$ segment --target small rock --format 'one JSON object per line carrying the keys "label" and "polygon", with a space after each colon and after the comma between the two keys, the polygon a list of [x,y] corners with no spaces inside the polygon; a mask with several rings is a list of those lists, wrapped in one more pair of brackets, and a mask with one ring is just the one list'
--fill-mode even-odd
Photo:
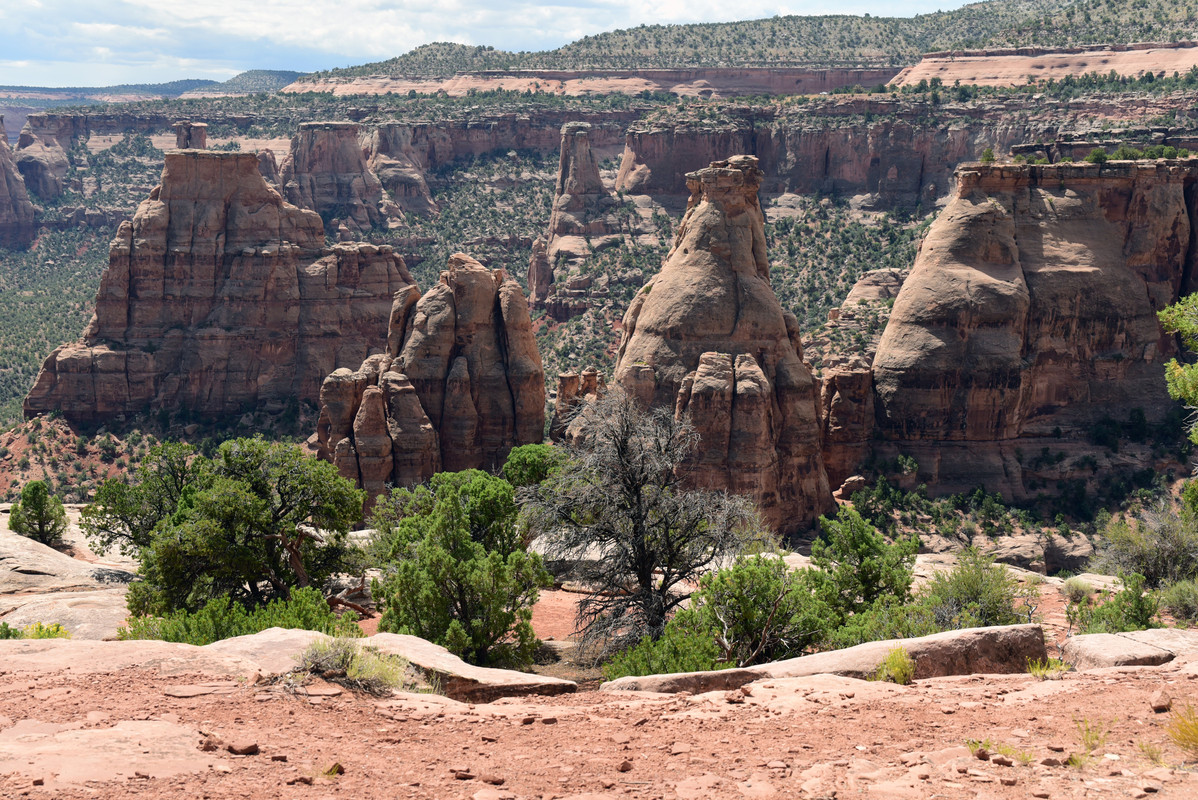
{"label": "small rock", "polygon": [[1162,788],[1160,784],[1152,783],[1145,783],[1140,787],[1144,792],[1149,793],[1156,793],[1160,792]]}
{"label": "small rock", "polygon": [[287,785],[294,785],[298,784],[309,785],[313,784],[313,778],[309,776],[304,776],[302,775],[291,778],[286,781]]}
{"label": "small rock", "polygon": [[1061,753],[1066,751],[1066,746],[1062,744],[1053,743],[1047,745],[1047,749],[1053,752]]}
{"label": "small rock", "polygon": [[454,779],[463,781],[468,780],[473,780],[476,776],[472,773],[463,771],[461,772],[454,772],[453,775]]}
{"label": "small rock", "polygon": [[1169,693],[1163,688],[1156,691],[1151,697],[1149,703],[1153,711],[1157,713],[1164,713],[1170,711],[1172,707],[1172,699]]}
{"label": "small rock", "polygon": [[1009,757],[1000,754],[992,757],[991,762],[1000,766],[1013,766],[1013,761]]}
{"label": "small rock", "polygon": [[549,725],[554,725],[558,721],[556,717],[545,717],[541,719],[542,724]]}
{"label": "small rock", "polygon": [[32,786],[40,786],[44,785],[44,778],[38,778],[32,779]]}
{"label": "small rock", "polygon": [[628,760],[624,760],[618,765],[617,770],[622,773],[626,773],[632,770],[633,766],[632,762]]}
{"label": "small rock", "polygon": [[1042,759],[1039,762],[1041,765],[1049,767],[1057,767],[1062,765],[1062,761],[1057,758],[1049,756]]}
{"label": "small rock", "polygon": [[1034,798],[1038,798],[1042,800],[1050,797],[1050,793],[1048,791],[1040,789],[1042,790],[1036,790],[1031,792],[1031,796]]}
{"label": "small rock", "polygon": [[773,770],[781,770],[787,768],[787,764],[780,760],[770,760],[766,765],[767,768]]}
{"label": "small rock", "polygon": [[999,778],[1000,783],[1005,786],[1014,786],[1017,782],[1017,778],[1013,777],[1004,776]]}
{"label": "small rock", "polygon": [[671,748],[671,755],[677,756],[690,753],[692,749],[690,745],[682,742],[674,742]]}
{"label": "small rock", "polygon": [[974,752],[974,756],[979,760],[986,761],[990,760],[990,755],[988,751],[983,747],[978,747]]}
{"label": "small rock", "polygon": [[536,716],[527,716],[521,719],[521,725],[529,725],[533,724],[536,720]]}
{"label": "small rock", "polygon": [[489,785],[500,786],[505,783],[505,778],[501,777],[497,775],[484,773],[478,777],[480,781]]}
{"label": "small rock", "polygon": [[339,762],[335,762],[329,766],[329,767],[322,771],[322,774],[329,777],[332,777],[344,774],[345,768]]}
{"label": "small rock", "polygon": [[288,756],[285,754],[275,754],[270,757],[270,760],[274,762],[281,762],[286,763],[288,760]]}
{"label": "small rock", "polygon": [[241,740],[228,744],[226,747],[227,751],[235,755],[240,755],[245,756],[259,754],[259,749],[258,744],[252,740]]}

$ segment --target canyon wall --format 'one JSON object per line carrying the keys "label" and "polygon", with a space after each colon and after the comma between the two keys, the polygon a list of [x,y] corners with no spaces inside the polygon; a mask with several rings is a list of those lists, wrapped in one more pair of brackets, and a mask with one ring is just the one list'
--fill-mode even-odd
{"label": "canyon wall", "polygon": [[338,245],[326,250],[320,216],[287,203],[260,177],[257,155],[190,150],[167,153],[160,184],[117,231],[97,296],[95,315],[81,341],[61,346],[47,358],[24,405],[27,415],[57,410],[70,419],[86,423],[157,408],[185,408],[208,417],[236,413],[248,407],[281,408],[290,397],[316,401],[323,376],[340,367],[356,365],[381,346],[379,340],[389,321],[394,294],[413,285],[402,260],[388,248],[364,244]]}
{"label": "canyon wall", "polygon": [[750,495],[756,501],[766,522],[783,534],[809,529],[819,515],[835,511],[822,457],[815,382],[803,359],[796,318],[783,310],[769,284],[763,216],[757,197],[762,175],[753,156],[736,156],[687,175],[691,196],[672,249],[660,272],[638,293],[625,316],[614,381],[645,406],[669,408],[690,416],[703,442],[683,468],[689,481],[696,486]]}
{"label": "canyon wall", "polygon": [[395,296],[383,352],[370,357],[355,370],[340,368],[325,378],[320,391],[321,414],[317,432],[318,454],[336,465],[342,475],[366,489],[371,500],[392,486],[408,486],[427,481],[434,472],[500,468],[512,447],[542,441],[545,399],[543,368],[534,337],[526,299],[517,282],[500,270],[489,270],[463,253],[451,256],[438,284],[421,296],[414,286]]}
{"label": "canyon wall", "polygon": [[0,246],[11,247],[24,247],[34,238],[34,208],[29,198],[23,178],[14,159],[3,125],[3,117],[0,115]]}
{"label": "canyon wall", "polygon": [[290,152],[279,168],[280,178],[287,200],[296,206],[313,210],[319,213],[330,233],[344,225],[352,233],[361,234],[374,228],[397,225],[402,215],[399,208],[385,191],[377,176],[368,166],[359,139],[359,125],[353,122],[311,122],[300,124],[298,132],[292,139]]}
{"label": "canyon wall", "polygon": [[960,169],[958,189],[927,235],[909,277],[902,285],[872,365],[876,428],[860,432],[882,458],[901,453],[918,461],[918,478],[939,493],[971,490],[978,485],[1022,501],[1063,480],[1091,476],[1110,467],[1145,466],[1152,456],[1117,455],[1093,436],[1102,425],[1157,424],[1177,408],[1164,389],[1163,362],[1176,352],[1174,338],[1163,334],[1155,313],[1195,289],[1193,269],[1198,247],[1198,167],[1189,161],[1112,162],[1105,165],[971,166]]}

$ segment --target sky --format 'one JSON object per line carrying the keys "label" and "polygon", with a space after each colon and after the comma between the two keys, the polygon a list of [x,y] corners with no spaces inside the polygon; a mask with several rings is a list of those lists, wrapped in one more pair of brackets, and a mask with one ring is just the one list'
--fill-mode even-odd
{"label": "sky", "polygon": [[305,72],[387,59],[432,41],[450,41],[514,51],[552,49],[589,34],[646,24],[728,21],[769,17],[781,14],[836,14],[913,15],[960,7],[966,0],[909,0],[900,6],[878,0],[784,0],[773,2],[730,3],[725,0],[565,0],[538,4],[524,0],[289,0],[0,0],[0,85],[49,86],[100,86],[124,83],[154,83],[186,78],[226,79],[246,69],[281,69]]}

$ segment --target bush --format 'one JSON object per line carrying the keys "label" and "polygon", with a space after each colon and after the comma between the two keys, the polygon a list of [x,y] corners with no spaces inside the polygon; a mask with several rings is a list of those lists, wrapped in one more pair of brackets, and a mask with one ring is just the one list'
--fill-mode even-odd
{"label": "bush", "polygon": [[274,627],[317,631],[338,637],[355,637],[363,635],[356,623],[357,617],[351,613],[338,617],[331,609],[320,592],[311,587],[293,590],[290,599],[278,599],[251,611],[225,597],[212,599],[196,612],[182,610],[158,617],[152,616],[131,617],[118,633],[119,639],[155,639],[201,646],[224,639],[256,633]]}
{"label": "bush", "polygon": [[[1148,586],[1156,587],[1198,577],[1198,515],[1190,502],[1183,502],[1180,512],[1162,502],[1128,519],[1112,519],[1103,528],[1101,536],[1104,545],[1095,560],[1097,567],[1106,571],[1136,573],[1144,577]],[[1187,487],[1187,495],[1193,492]]]}
{"label": "bush", "polygon": [[0,622],[0,640],[13,639],[65,639],[71,637],[71,633],[59,623],[47,624],[40,622],[34,623],[22,629],[11,627],[6,623]]}
{"label": "bush", "polygon": [[1192,758],[1198,759],[1198,710],[1188,704],[1182,709],[1171,711],[1169,722],[1166,726],[1166,733],[1176,746]]}
{"label": "bush", "polygon": [[379,532],[380,541],[387,542],[391,563],[383,579],[372,583],[373,594],[383,611],[378,630],[414,635],[442,645],[471,664],[522,666],[530,665],[537,643],[531,624],[531,609],[541,589],[552,585],[552,578],[543,566],[539,555],[526,552],[516,524],[516,512],[511,486],[501,479],[474,470],[457,473],[441,473],[433,477],[428,488],[395,491],[387,503],[398,518],[393,527]]}
{"label": "bush", "polygon": [[1145,591],[1145,580],[1140,574],[1127,575],[1121,572],[1119,578],[1125,587],[1101,603],[1091,602],[1089,598],[1083,604],[1070,604],[1067,608],[1067,618],[1072,629],[1075,625],[1079,634],[1102,633],[1115,633],[1141,630],[1160,626],[1154,621],[1158,608],[1158,601],[1151,593]]}
{"label": "bush", "polygon": [[875,681],[887,681],[902,685],[906,685],[910,683],[915,673],[915,662],[902,646],[891,649],[869,679]]}
{"label": "bush", "polygon": [[1062,585],[1061,590],[1068,602],[1076,605],[1082,603],[1089,598],[1093,591],[1093,588],[1086,580],[1076,577],[1067,578]]}
{"label": "bush", "polygon": [[383,654],[373,647],[364,647],[351,639],[335,638],[330,640],[313,642],[299,658],[299,671],[317,675],[329,681],[371,694],[385,695],[413,684],[408,678],[409,662],[402,658]]}
{"label": "bush", "polygon": [[1036,590],[1024,591],[1006,568],[995,564],[993,558],[983,555],[973,548],[967,548],[959,555],[957,563],[950,571],[936,573],[923,592],[922,599],[931,608],[938,625],[943,629],[1005,625],[1028,621],[1029,596]]}
{"label": "bush", "polygon": [[67,529],[67,520],[61,500],[51,494],[43,481],[32,481],[23,487],[19,500],[12,505],[9,520],[9,527],[12,531],[47,545],[56,544]]}
{"label": "bush", "polygon": [[502,469],[502,476],[515,488],[538,485],[544,481],[566,461],[563,450],[548,444],[529,444],[512,449]]}
{"label": "bush", "polygon": [[1109,160],[1109,156],[1104,149],[1096,147],[1092,149],[1090,153],[1086,156],[1084,160],[1089,163],[1102,165]]}
{"label": "bush", "polygon": [[749,666],[797,656],[824,640],[836,616],[826,600],[830,586],[822,574],[811,570],[791,571],[779,557],[756,556],[739,560],[730,567],[704,575],[688,606],[673,616],[659,640],[644,637],[638,644],[613,658],[604,669],[610,680],[622,676]]}
{"label": "bush", "polygon": [[1164,589],[1161,593],[1161,604],[1178,622],[1193,623],[1198,620],[1198,582],[1188,580],[1176,582]]}
{"label": "bush", "polygon": [[835,520],[820,517],[821,537],[813,544],[811,559],[813,565],[827,574],[831,582],[833,595],[832,601],[842,617],[868,609],[881,599],[904,601],[909,597],[915,557],[920,541],[914,536],[887,544],[883,535],[867,522],[851,507],[845,506],[840,509]]}

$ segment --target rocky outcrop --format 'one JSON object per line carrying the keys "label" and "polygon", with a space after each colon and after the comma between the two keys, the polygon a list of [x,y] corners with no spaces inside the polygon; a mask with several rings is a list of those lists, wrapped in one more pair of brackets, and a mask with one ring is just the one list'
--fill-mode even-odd
{"label": "rocky outcrop", "polygon": [[569,438],[571,427],[578,415],[580,407],[598,400],[606,390],[606,384],[603,376],[594,366],[588,366],[580,374],[572,372],[559,374],[553,413],[549,430],[550,438],[556,442]]}
{"label": "rocky outcrop", "polygon": [[547,308],[553,318],[563,322],[586,309],[585,295],[592,281],[582,275],[588,256],[620,236],[620,222],[615,212],[618,202],[613,193],[606,188],[600,175],[598,161],[589,144],[591,124],[583,122],[569,122],[562,126],[559,168],[553,204],[547,234],[534,245],[528,273],[529,291],[535,305]]}
{"label": "rocky outcrop", "polygon": [[47,201],[57,198],[65,190],[64,180],[70,165],[66,150],[72,142],[69,138],[62,141],[50,134],[39,135],[31,129],[33,114],[18,138],[16,157],[16,164],[25,181],[26,187],[42,200]]}
{"label": "rocky outcrop", "polygon": [[25,183],[12,156],[7,136],[3,127],[3,116],[0,116],[0,246],[23,247],[31,241],[34,235],[34,208],[27,194]]}
{"label": "rocky outcrop", "polygon": [[385,352],[369,358],[355,371],[343,367],[326,377],[320,391],[321,413],[317,436],[319,454],[336,465],[343,476],[358,481],[372,499],[390,486],[410,486],[427,480],[436,470],[498,469],[512,447],[541,441],[544,427],[544,377],[525,298],[518,284],[501,270],[490,271],[463,253],[452,256],[438,283],[422,297],[413,287],[396,295],[390,318]]}
{"label": "rocky outcrop", "polygon": [[873,363],[877,430],[874,451],[883,456],[903,453],[919,462],[919,478],[940,493],[969,490],[980,485],[1014,499],[1026,499],[1063,480],[1091,477],[1113,463],[1109,449],[1092,434],[1101,423],[1124,425],[1134,413],[1146,424],[1158,423],[1174,409],[1162,379],[1162,363],[1175,352],[1175,342],[1160,329],[1155,313],[1193,290],[1198,169],[1188,162],[1113,162],[1106,165],[970,166],[959,170],[959,189],[928,232],[911,273],[898,296]]}
{"label": "rocky outcrop", "polygon": [[179,121],[173,125],[176,135],[176,149],[207,149],[207,124],[187,121]]}
{"label": "rocky outcrop", "polygon": [[402,216],[398,207],[385,192],[378,178],[368,166],[359,139],[359,125],[352,122],[314,122],[300,124],[298,134],[292,138],[291,151],[280,167],[280,177],[287,200],[295,205],[317,211],[330,232],[336,231],[341,223],[359,233],[396,224]]}
{"label": "rocky outcrop", "polygon": [[102,276],[93,319],[81,340],[61,347],[47,358],[24,405],[27,415],[56,410],[74,421],[98,422],[119,414],[159,408],[185,408],[209,417],[242,411],[243,407],[280,408],[290,398],[317,400],[322,377],[339,367],[359,364],[370,352],[381,349],[395,293],[414,286],[403,262],[390,248],[357,243],[326,248],[319,216],[286,203],[260,176],[257,155],[188,150],[167,153],[160,186],[139,207],[132,221],[122,223],[111,245],[109,265]]}
{"label": "rocky outcrop", "polygon": [[692,197],[664,267],[635,298],[625,317],[614,379],[627,393],[647,406],[674,408],[680,416],[688,413],[703,440],[686,468],[689,480],[698,486],[752,495],[766,520],[776,529],[789,534],[807,527],[834,506],[822,458],[814,379],[802,356],[796,319],[783,311],[770,286],[763,218],[757,194],[762,175],[754,157],[738,156],[687,175]]}

